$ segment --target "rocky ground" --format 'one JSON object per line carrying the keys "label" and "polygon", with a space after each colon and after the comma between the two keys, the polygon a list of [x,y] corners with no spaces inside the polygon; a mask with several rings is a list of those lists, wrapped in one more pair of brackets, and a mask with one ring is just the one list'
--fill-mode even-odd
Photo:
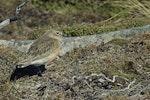
{"label": "rocky ground", "polygon": [[[56,59],[52,62],[45,69],[45,66],[36,67],[30,66],[26,68],[22,69],[15,69],[15,65],[22,57],[22,53],[12,48],[0,48],[0,64],[1,62],[0,69],[0,99],[3,100],[7,99],[16,100],[32,100],[37,99],[42,100],[49,100],[53,99],[64,100],[96,100],[100,99],[105,100],[128,100],[126,99],[135,100],[139,99],[142,100],[150,100],[150,34],[142,34],[129,39],[114,39],[107,43],[96,46],[92,45],[83,49],[81,48],[77,48],[70,52],[68,52],[64,55]],[[38,72],[41,70],[42,74]]]}
{"label": "rocky ground", "polygon": [[[79,0],[80,2],[65,0],[58,1],[48,0],[35,0],[29,1],[20,11],[18,20],[0,30],[0,54],[0,100],[32,100],[36,99],[41,100],[89,100],[137,100],[137,99],[144,100],[149,100],[150,98],[150,35],[145,33],[150,33],[149,29],[150,19],[149,0],[127,0],[121,0],[117,2],[113,0],[96,0],[94,3],[93,0],[88,0],[88,3],[83,0]],[[23,54],[27,49],[28,45],[31,41],[28,39],[36,39],[41,36],[44,31],[50,28],[60,28],[63,32],[65,36],[85,36],[93,34],[99,34],[105,32],[110,32],[110,34],[105,33],[99,36],[97,35],[86,38],[82,37],[77,39],[63,38],[68,40],[64,43],[62,51],[68,51],[66,52],[61,52],[62,55],[49,64],[48,67],[43,66],[37,67],[29,66],[23,69],[16,69],[15,67],[17,62],[21,60]],[[0,7],[0,22],[14,16],[16,6],[23,2],[20,0],[1,0]],[[132,27],[142,26],[147,24],[148,26],[141,28],[134,28]],[[105,37],[103,45],[101,39]],[[121,30],[131,28],[131,29],[124,31]],[[5,44],[6,49],[1,45]],[[127,39],[127,38],[134,36],[133,38]],[[126,39],[118,39],[121,37]],[[144,33],[146,34],[139,35],[139,34]],[[25,42],[22,40],[28,40]],[[24,43],[24,46],[20,45]]]}

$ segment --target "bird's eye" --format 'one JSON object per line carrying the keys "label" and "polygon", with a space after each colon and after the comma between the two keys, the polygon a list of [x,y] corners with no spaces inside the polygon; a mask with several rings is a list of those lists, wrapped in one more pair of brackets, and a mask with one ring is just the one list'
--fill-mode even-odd
{"label": "bird's eye", "polygon": [[58,32],[56,32],[56,35],[60,35],[60,33]]}

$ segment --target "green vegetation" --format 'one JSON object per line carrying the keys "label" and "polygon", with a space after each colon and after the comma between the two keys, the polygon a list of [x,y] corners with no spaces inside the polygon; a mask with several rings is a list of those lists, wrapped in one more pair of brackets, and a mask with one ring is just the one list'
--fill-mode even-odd
{"label": "green vegetation", "polygon": [[[25,37],[23,38],[30,39],[34,39],[38,38],[41,34],[40,31],[41,32],[47,28],[54,28],[58,27],[62,29],[64,33],[68,36],[78,36],[94,34],[113,31],[118,30],[145,25],[150,24],[150,4],[149,0],[140,1],[136,0],[122,0],[118,1],[110,0],[101,0],[103,1],[95,0],[96,1],[90,0],[63,0],[59,1],[55,0],[31,0],[33,1],[28,1],[27,5],[25,5],[21,11],[20,16],[21,20],[16,23],[21,23],[21,25],[19,24],[14,24],[11,26],[9,26],[9,32],[6,33],[13,33],[12,35],[16,40],[21,35]],[[13,1],[6,2],[2,1],[0,5],[1,7],[1,11],[0,18],[1,21],[11,16],[12,15],[11,13],[15,11],[15,7],[20,3],[23,1],[21,0],[11,0]],[[28,32],[28,30],[24,29],[24,25],[30,28],[35,31],[32,31]],[[2,38],[6,39],[7,37],[6,36],[2,36]],[[23,34],[22,30],[26,31]],[[35,35],[39,33],[40,33],[40,35]],[[5,9],[5,11],[3,10],[2,9]],[[24,34],[27,33],[29,34]]]}
{"label": "green vegetation", "polygon": [[107,44],[113,44],[123,46],[123,45],[128,43],[128,40],[126,39],[116,39],[118,38],[114,39],[113,40],[108,42]]}

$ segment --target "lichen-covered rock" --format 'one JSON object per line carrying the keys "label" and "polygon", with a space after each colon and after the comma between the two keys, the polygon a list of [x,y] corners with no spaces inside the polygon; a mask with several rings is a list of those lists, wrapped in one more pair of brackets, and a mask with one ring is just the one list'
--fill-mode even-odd
{"label": "lichen-covered rock", "polygon": [[[65,53],[74,49],[75,48],[82,48],[92,45],[100,45],[102,42],[106,43],[112,40],[118,38],[118,39],[122,38],[120,39],[125,39],[130,38],[137,35],[147,33],[145,34],[149,34],[150,32],[150,25],[146,25],[148,26],[137,27],[129,29],[123,30],[112,32],[100,34],[91,35],[76,37],[63,37],[62,42],[62,49],[60,53],[60,55],[64,55]],[[17,49],[22,52],[26,52],[30,46],[34,41],[32,40],[25,40],[19,41],[11,40],[13,41],[0,40],[0,46],[7,47],[13,47]]]}

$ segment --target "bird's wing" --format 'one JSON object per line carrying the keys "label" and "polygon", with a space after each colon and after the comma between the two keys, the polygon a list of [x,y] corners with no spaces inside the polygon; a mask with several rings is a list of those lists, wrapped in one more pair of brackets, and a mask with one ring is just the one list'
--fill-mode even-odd
{"label": "bird's wing", "polygon": [[35,57],[39,57],[37,56],[43,57],[41,56],[46,56],[50,55],[50,52],[51,54],[54,50],[55,52],[55,50],[59,45],[59,41],[55,39],[51,38],[49,38],[45,36],[45,37],[40,38],[35,41],[31,46],[28,51],[26,55],[26,57],[33,57],[31,58]]}

